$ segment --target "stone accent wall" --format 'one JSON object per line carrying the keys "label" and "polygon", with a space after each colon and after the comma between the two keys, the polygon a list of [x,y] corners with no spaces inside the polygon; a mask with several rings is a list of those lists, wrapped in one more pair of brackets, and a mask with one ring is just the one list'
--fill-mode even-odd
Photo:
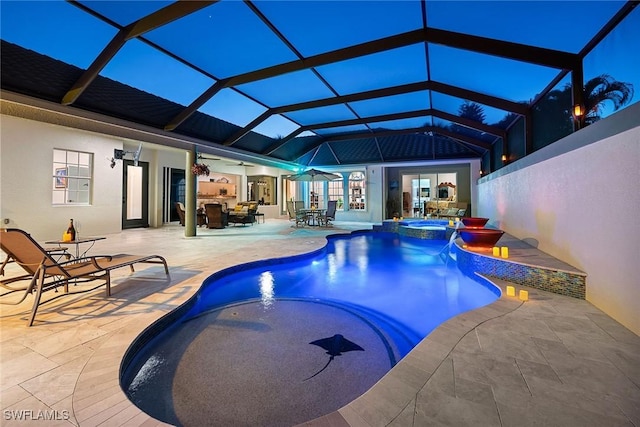
{"label": "stone accent wall", "polygon": [[446,240],[446,230],[442,229],[413,228],[411,227],[399,227],[398,234],[402,236],[412,237],[421,239],[436,240]]}
{"label": "stone accent wall", "polygon": [[[585,299],[586,285],[586,273],[570,272],[519,263],[511,259],[507,260],[499,258],[485,256],[481,254],[465,250],[456,244],[454,247],[458,266],[464,273],[471,275],[478,273],[490,278],[502,279],[513,283],[580,299]],[[429,228],[409,227],[402,224],[398,221],[387,220],[381,226],[375,225],[373,231],[397,233],[402,236],[424,239],[449,240],[455,228],[447,226],[442,230]]]}
{"label": "stone accent wall", "polygon": [[475,272],[489,277],[505,280],[513,283],[580,299],[585,299],[586,281],[586,274],[577,273],[526,265],[509,260],[490,257],[468,251],[456,246],[457,263],[459,268],[467,274]]}

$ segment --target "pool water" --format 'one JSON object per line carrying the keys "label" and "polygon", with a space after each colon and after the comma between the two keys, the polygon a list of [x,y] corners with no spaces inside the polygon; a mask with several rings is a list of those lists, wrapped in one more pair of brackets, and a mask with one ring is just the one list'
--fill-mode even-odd
{"label": "pool water", "polygon": [[421,219],[412,218],[408,219],[399,221],[399,226],[416,227],[426,227],[436,229],[442,229],[447,227],[449,223],[449,219]]}
{"label": "pool water", "polygon": [[401,347],[401,357],[440,324],[455,315],[490,303],[498,297],[496,289],[479,283],[461,273],[451,259],[448,263],[448,242],[407,238],[403,238],[391,233],[369,233],[356,236],[330,238],[324,254],[290,263],[253,268],[207,283],[201,292],[198,302],[186,316],[188,318],[230,303],[259,298],[265,310],[269,309],[278,298],[302,298],[329,301],[345,306],[375,320],[383,329],[390,328],[387,332],[397,337],[404,337],[407,343],[397,342]]}
{"label": "pool water", "polygon": [[[325,249],[304,256],[258,262],[216,273],[208,278],[201,289],[179,316],[161,328],[150,328],[147,337],[140,337],[123,362],[122,385],[132,401],[152,416],[173,424],[194,425],[213,419],[224,422],[246,416],[246,424],[289,425],[299,423],[337,409],[366,391],[437,326],[453,316],[491,303],[499,297],[500,291],[490,283],[477,281],[459,272],[448,241],[408,238],[392,233],[361,232],[329,236]],[[265,387],[265,394],[254,397],[260,404],[259,415],[248,416],[253,403],[240,411],[228,413],[231,407],[241,407],[238,396],[225,403],[218,388],[221,382],[230,384],[222,394],[234,397],[232,388],[254,374],[249,368],[256,368]],[[264,377],[282,374],[271,366],[278,360],[286,365],[286,379],[278,378],[269,383]],[[199,396],[216,396],[221,410],[211,408],[210,397],[197,408]],[[325,407],[317,398],[318,389],[326,396],[331,387],[335,388]],[[194,375],[188,366],[211,366],[206,377],[200,371]],[[314,407],[308,413],[290,409],[300,399],[300,408]],[[290,390],[291,395],[280,395],[273,390]],[[203,419],[191,418],[194,414],[203,414]],[[245,396],[246,385],[237,394]],[[265,405],[275,413],[265,414]],[[265,404],[266,397],[275,399]]]}

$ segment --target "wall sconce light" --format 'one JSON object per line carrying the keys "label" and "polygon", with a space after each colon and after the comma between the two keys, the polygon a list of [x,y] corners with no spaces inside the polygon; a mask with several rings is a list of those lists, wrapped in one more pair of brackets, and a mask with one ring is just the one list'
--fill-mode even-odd
{"label": "wall sconce light", "polygon": [[507,158],[506,154],[503,154],[501,157],[501,159],[504,163],[507,159]]}
{"label": "wall sconce light", "polygon": [[576,118],[580,117],[584,114],[584,110],[582,106],[583,105],[578,104],[573,107],[573,113]]}

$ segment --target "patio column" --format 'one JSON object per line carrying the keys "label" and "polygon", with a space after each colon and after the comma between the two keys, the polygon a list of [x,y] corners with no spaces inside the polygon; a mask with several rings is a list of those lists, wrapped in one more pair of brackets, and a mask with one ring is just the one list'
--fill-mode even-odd
{"label": "patio column", "polygon": [[573,69],[571,73],[572,103],[571,109],[573,118],[574,132],[579,130],[585,126],[585,117],[586,111],[585,111],[584,88],[584,77],[582,63],[580,66]]}
{"label": "patio column", "polygon": [[196,161],[197,156],[195,146],[189,151],[187,151],[186,156],[185,179],[185,237],[191,237],[196,236],[196,194],[197,190],[196,185],[196,176],[191,171],[191,167]]}

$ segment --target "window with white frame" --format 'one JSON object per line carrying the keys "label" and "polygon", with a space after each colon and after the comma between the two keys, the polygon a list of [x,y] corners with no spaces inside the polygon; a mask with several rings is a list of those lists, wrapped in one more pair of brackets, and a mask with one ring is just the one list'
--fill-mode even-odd
{"label": "window with white frame", "polygon": [[312,182],[310,186],[310,206],[320,208],[324,206],[324,182]]}
{"label": "window with white frame", "polygon": [[52,203],[55,205],[89,205],[91,200],[92,176],[92,168],[93,154],[71,150],[57,149],[53,149],[53,156],[52,179]]}
{"label": "window with white frame", "polygon": [[349,210],[366,210],[365,176],[363,172],[352,172],[349,176],[349,182],[348,186],[349,190]]}
{"label": "window with white frame", "polygon": [[338,180],[334,181],[328,181],[328,200],[333,200],[337,201],[337,210],[344,210],[344,189],[343,180]]}

